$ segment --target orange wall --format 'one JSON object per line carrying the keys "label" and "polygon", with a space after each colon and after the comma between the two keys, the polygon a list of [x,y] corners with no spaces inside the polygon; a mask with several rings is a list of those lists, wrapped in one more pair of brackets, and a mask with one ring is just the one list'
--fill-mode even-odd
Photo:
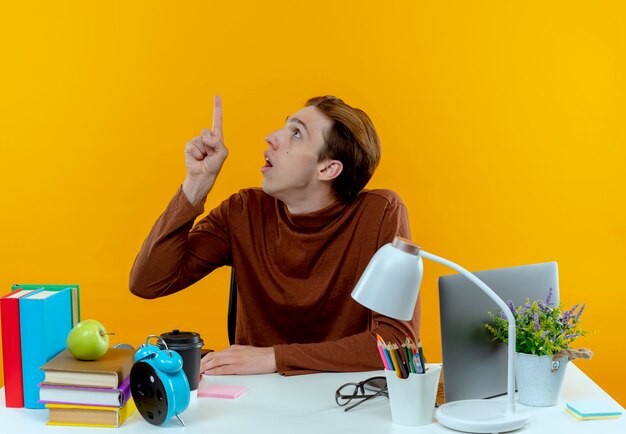
{"label": "orange wall", "polygon": [[[114,342],[141,343],[147,335],[177,328],[199,331],[210,348],[224,348],[228,270],[219,271],[185,292],[154,302],[134,298],[127,290],[128,272],[145,235],[184,177],[183,148],[186,141],[210,123],[212,94],[224,95],[225,135],[231,154],[207,205],[213,206],[241,187],[260,185],[265,135],[277,127],[310,96],[332,93],[367,111],[376,123],[383,142],[383,161],[370,186],[397,190],[409,206],[414,239],[428,250],[476,270],[552,260],[559,261],[562,298],[568,305],[586,301],[585,326],[598,332],[581,343],[595,350],[594,359],[577,364],[624,405],[626,401],[622,364],[625,354],[621,339],[625,301],[623,268],[626,261],[626,178],[625,6],[619,1],[488,2],[344,1],[292,2],[265,2],[134,2],[9,4],[0,9],[0,96],[0,191],[4,206],[0,218],[0,286],[6,293],[14,282],[81,283],[83,318],[99,318],[116,335]],[[432,361],[440,357],[436,277],[447,270],[429,263],[423,289],[423,341]]]}

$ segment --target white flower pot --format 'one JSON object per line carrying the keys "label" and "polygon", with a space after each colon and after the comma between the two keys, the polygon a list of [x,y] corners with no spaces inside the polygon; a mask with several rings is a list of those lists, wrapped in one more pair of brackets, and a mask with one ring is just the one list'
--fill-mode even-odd
{"label": "white flower pot", "polygon": [[547,406],[553,406],[557,404],[560,398],[565,372],[568,361],[567,357],[563,358],[558,361],[553,361],[551,356],[540,356],[520,353],[516,353],[516,365],[515,369],[519,403],[525,405],[538,407]]}

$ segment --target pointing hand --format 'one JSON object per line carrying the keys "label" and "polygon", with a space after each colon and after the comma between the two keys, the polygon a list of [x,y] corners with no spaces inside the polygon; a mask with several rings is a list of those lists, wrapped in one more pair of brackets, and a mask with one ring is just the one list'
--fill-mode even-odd
{"label": "pointing hand", "polygon": [[196,182],[210,182],[212,185],[228,155],[228,151],[224,144],[222,129],[222,102],[220,96],[215,96],[214,100],[213,121],[212,129],[203,129],[200,136],[195,137],[186,144],[185,151],[185,160],[188,173],[188,176]]}

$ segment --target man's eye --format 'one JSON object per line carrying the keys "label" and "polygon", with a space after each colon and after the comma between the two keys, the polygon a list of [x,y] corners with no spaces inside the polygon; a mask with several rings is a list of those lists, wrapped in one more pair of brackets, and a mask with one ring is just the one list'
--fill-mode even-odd
{"label": "man's eye", "polygon": [[293,135],[293,137],[297,138],[301,138],[301,131],[299,129],[295,129]]}

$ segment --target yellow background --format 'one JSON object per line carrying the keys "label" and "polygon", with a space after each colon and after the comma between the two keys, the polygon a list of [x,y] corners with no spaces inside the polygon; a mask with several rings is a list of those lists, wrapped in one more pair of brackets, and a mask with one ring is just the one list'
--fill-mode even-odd
{"label": "yellow background", "polygon": [[[4,2],[0,8],[0,165],[2,210],[0,217],[0,288],[7,293],[12,283],[80,283],[83,318],[98,318],[115,336],[113,342],[141,343],[147,335],[177,328],[201,332],[208,348],[225,347],[228,270],[218,271],[190,289],[162,300],[146,301],[129,294],[127,275],[142,241],[184,177],[183,145],[211,122],[212,95],[219,92],[224,98],[226,144],[232,152],[207,203],[210,208],[240,188],[260,185],[265,135],[278,127],[311,96],[334,93],[371,114],[383,142],[383,160],[369,187],[387,187],[398,191],[409,207],[413,238],[427,250],[475,270],[555,260],[559,262],[562,299],[566,304],[587,303],[583,325],[598,332],[579,343],[596,351],[593,360],[576,364],[624,405],[626,396],[623,386],[626,238],[624,189],[626,182],[626,61],[626,8],[621,1],[451,2],[415,1],[289,1],[171,2]],[[428,262],[423,290],[423,343],[430,361],[441,358],[436,278],[451,271]]]}

